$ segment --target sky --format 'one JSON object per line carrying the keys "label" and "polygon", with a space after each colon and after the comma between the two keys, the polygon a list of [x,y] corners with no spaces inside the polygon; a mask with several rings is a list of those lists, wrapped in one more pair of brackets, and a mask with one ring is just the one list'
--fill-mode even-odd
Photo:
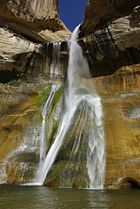
{"label": "sky", "polygon": [[78,24],[79,26],[79,23],[81,23],[84,17],[85,7],[87,3],[87,0],[59,0],[59,15],[65,24],[70,30],[71,31],[73,31]]}

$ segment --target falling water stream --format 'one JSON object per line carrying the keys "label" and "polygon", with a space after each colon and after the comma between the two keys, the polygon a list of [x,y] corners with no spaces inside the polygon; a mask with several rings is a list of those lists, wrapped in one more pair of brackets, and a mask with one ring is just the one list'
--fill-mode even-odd
{"label": "falling water stream", "polygon": [[53,78],[55,75],[56,77],[61,75],[60,66],[59,67],[60,63],[60,54],[61,42],[55,42],[53,43],[53,47],[52,62],[50,68],[50,76]]}
{"label": "falling water stream", "polygon": [[[69,55],[68,76],[67,77],[68,81],[68,85],[65,91],[65,111],[62,119],[55,139],[45,158],[45,152],[43,148],[45,145],[45,122],[46,108],[52,97],[50,93],[50,98],[44,107],[43,115],[42,130],[42,136],[40,160],[40,164],[39,168],[37,184],[42,185],[46,178],[50,169],[53,164],[64,141],[67,132],[72,122],[74,116],[80,104],[84,102],[89,112],[90,116],[94,121],[94,127],[89,127],[87,141],[88,146],[87,151],[87,171],[89,182],[86,188],[95,189],[102,189],[104,182],[105,161],[104,150],[104,131],[102,123],[102,116],[103,116],[101,103],[101,99],[97,94],[93,85],[90,79],[89,66],[88,68],[87,60],[84,58],[82,50],[77,41],[79,26],[78,26],[73,33],[69,42],[69,46],[70,50]],[[82,76],[88,78],[88,86],[82,83]],[[85,89],[85,93],[81,93],[81,89]],[[79,141],[81,137],[79,134]],[[86,124],[82,125],[86,127]]]}
{"label": "falling water stream", "polygon": [[50,106],[50,105],[57,90],[59,86],[60,85],[52,85],[52,88],[50,94],[45,103],[42,109],[42,115],[43,121],[42,119],[41,134],[40,150],[40,154],[39,167],[37,177],[35,181],[40,182],[40,178],[42,170],[42,166],[43,166],[46,155],[46,116],[49,110]]}

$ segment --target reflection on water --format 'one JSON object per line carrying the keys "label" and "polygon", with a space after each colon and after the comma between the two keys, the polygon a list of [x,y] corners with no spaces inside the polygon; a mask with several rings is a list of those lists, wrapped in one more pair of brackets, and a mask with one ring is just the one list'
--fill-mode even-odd
{"label": "reflection on water", "polygon": [[110,208],[107,206],[109,205],[108,202],[109,200],[107,195],[105,191],[99,192],[100,191],[92,192],[94,191],[89,191],[87,197],[88,197],[87,200],[88,202],[87,207],[84,208],[93,208],[97,209],[95,208],[102,209],[106,209]]}
{"label": "reflection on water", "polygon": [[140,193],[138,190],[124,191],[98,191],[80,190],[58,189],[53,189],[42,187],[20,187],[4,186],[0,186],[0,208],[3,209],[139,209],[140,207],[139,195]]}

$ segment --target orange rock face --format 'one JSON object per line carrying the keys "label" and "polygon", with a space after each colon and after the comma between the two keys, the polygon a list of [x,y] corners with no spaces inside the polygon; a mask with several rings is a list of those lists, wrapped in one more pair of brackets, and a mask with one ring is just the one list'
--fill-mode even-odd
{"label": "orange rock face", "polygon": [[105,188],[137,188],[140,184],[140,152],[139,148],[140,144],[140,86],[140,59],[139,55],[140,45],[140,2],[136,0],[134,1],[127,0],[115,1],[89,1],[87,7],[84,21],[81,27],[81,37],[84,36],[84,44],[81,40],[81,46],[86,50],[84,50],[90,64],[91,72],[93,76],[100,76],[94,79],[97,89],[102,98],[104,113],[104,121],[106,148],[106,167]]}
{"label": "orange rock face", "polygon": [[[138,64],[121,68],[118,72],[110,76],[96,78],[95,81],[97,89],[100,94],[102,98],[103,107],[104,113],[104,128],[105,132],[106,152],[106,169],[105,188],[126,188],[133,187],[133,181],[135,181],[140,183],[140,151],[139,147],[140,143],[140,128],[139,130],[140,122],[140,88],[139,90],[140,82],[140,77],[139,72],[140,68]],[[134,180],[131,182],[129,182],[130,178]]]}

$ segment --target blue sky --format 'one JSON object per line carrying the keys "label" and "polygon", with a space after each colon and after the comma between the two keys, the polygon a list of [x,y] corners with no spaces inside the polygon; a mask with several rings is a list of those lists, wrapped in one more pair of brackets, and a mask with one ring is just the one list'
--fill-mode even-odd
{"label": "blue sky", "polygon": [[86,7],[87,0],[59,0],[59,14],[61,18],[67,27],[72,31],[74,30],[77,25],[79,25],[80,21],[81,23],[84,17],[85,5]]}

